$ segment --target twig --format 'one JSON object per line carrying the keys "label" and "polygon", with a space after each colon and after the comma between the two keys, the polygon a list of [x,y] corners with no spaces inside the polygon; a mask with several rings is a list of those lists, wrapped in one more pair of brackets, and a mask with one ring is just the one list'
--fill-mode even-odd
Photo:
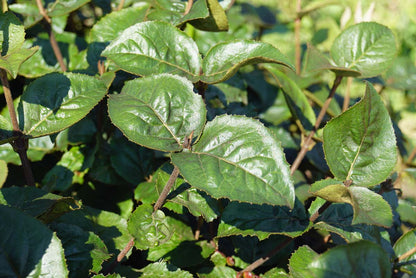
{"label": "twig", "polygon": [[199,240],[200,232],[201,232],[201,228],[203,224],[204,219],[203,218],[202,216],[199,216],[197,220],[197,226],[194,237],[196,239],[194,240]]}
{"label": "twig", "polygon": [[45,10],[41,1],[42,0],[36,0],[36,3],[40,13],[46,21],[50,24],[52,23],[51,19],[47,14],[46,10]]}
{"label": "twig", "polygon": [[120,2],[116,9],[118,11],[119,11],[123,8],[125,0],[120,0]]}
{"label": "twig", "polygon": [[179,168],[176,166],[175,165],[173,171],[171,174],[169,179],[167,183],[163,189],[157,201],[154,206],[154,211],[156,211],[160,209],[164,203],[177,178],[179,174]]}
{"label": "twig", "polygon": [[297,0],[296,6],[296,10],[295,29],[295,63],[296,73],[300,75],[301,69],[301,49],[300,34],[301,22],[301,18],[299,14],[301,10],[301,0]]}
{"label": "twig", "polygon": [[122,251],[121,250],[115,261],[109,265],[105,271],[102,272],[105,274],[112,273],[117,265],[118,265],[130,250],[134,245],[134,238],[131,238],[129,242],[127,244]]}
{"label": "twig", "polygon": [[301,162],[308,151],[309,145],[313,136],[314,136],[320,125],[323,119],[330,104],[330,103],[334,96],[337,88],[342,80],[342,76],[337,76],[335,80],[329,95],[322,108],[316,120],[314,127],[309,134],[304,143],[302,147],[290,169],[291,175],[297,170]]}
{"label": "twig", "polygon": [[30,162],[28,159],[26,151],[27,151],[27,142],[23,135],[21,130],[20,130],[15,109],[14,106],[6,71],[4,69],[0,69],[0,77],[3,88],[4,94],[9,112],[13,128],[14,133],[17,137],[17,139],[13,141],[12,145],[14,149],[19,155],[22,165],[27,185],[31,186],[35,186],[33,174],[31,169]]}
{"label": "twig", "polygon": [[351,87],[353,79],[352,77],[348,77],[347,80],[347,84],[345,97],[344,98],[342,110],[343,112],[347,110],[350,102],[350,95]]}
{"label": "twig", "polygon": [[315,222],[318,217],[329,207],[332,203],[328,201],[326,201],[310,218],[308,219],[312,222]]}
{"label": "twig", "polygon": [[193,0],[188,0],[188,2],[187,2],[185,11],[183,15],[187,15],[190,11],[193,5]]}

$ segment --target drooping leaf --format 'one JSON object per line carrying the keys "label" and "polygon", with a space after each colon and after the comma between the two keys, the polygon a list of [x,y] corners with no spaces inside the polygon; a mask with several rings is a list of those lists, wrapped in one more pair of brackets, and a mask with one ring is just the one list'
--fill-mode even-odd
{"label": "drooping leaf", "polygon": [[24,26],[12,12],[6,12],[1,14],[0,15],[0,32],[1,30],[0,40],[1,44],[0,49],[1,53],[0,58],[0,68],[4,69],[14,78],[16,78],[20,65],[37,51],[38,47],[35,47],[28,49],[22,47],[24,42],[25,36]]}
{"label": "drooping leaf", "polygon": [[158,73],[166,73],[177,74],[185,77],[194,82],[198,81],[201,67],[201,58],[197,46],[193,40],[184,33],[168,23],[152,21],[136,24],[126,29],[103,51],[102,55],[113,61],[117,66],[126,71],[135,74],[145,76]]}
{"label": "drooping leaf", "polygon": [[286,102],[293,116],[294,117],[299,120],[303,127],[308,130],[311,130],[315,124],[316,120],[315,114],[306,96],[294,81],[289,78],[282,72],[272,65],[267,64],[265,67],[272,75],[280,85],[283,90]]}
{"label": "drooping leaf", "polygon": [[233,235],[256,236],[261,240],[267,238],[272,234],[279,234],[291,237],[295,237],[299,236],[308,230],[311,225],[303,206],[299,201],[295,201],[295,207],[291,210],[286,207],[281,207],[266,205],[254,205],[245,203],[231,202],[223,211],[220,224],[218,228],[217,237],[224,237]]}
{"label": "drooping leaf", "polygon": [[178,269],[177,267],[173,265],[169,265],[165,262],[155,262],[157,263],[150,264],[144,268],[140,269],[141,274],[140,277],[150,277],[171,278],[192,278],[193,276],[189,272],[182,270]]}
{"label": "drooping leaf", "polygon": [[[238,40],[236,41],[219,43],[210,49],[207,54],[202,63],[202,70],[201,81],[212,84],[222,82],[228,79],[235,74],[238,69],[244,65],[260,63],[277,63],[292,69],[294,68],[288,58],[284,55],[276,48],[268,43],[245,40]],[[236,55],[237,52],[240,55]]]}
{"label": "drooping leaf", "polygon": [[154,246],[157,246],[164,243],[168,241],[172,235],[173,231],[170,230],[168,225],[166,221],[165,214],[160,210],[154,211],[151,205],[144,204],[135,209],[135,210],[130,217],[128,224],[128,229],[130,233],[135,239],[135,247],[141,250],[144,250]]}
{"label": "drooping leaf", "polygon": [[171,157],[172,161],[180,170],[181,175],[193,186],[206,192],[216,198],[224,197],[234,200],[259,204],[267,203],[267,204],[288,206],[292,208],[294,203],[294,189],[292,180],[290,179],[289,168],[280,145],[270,131],[257,121],[245,117],[224,115],[217,117],[207,124],[200,139],[193,147],[192,152],[172,153]]}
{"label": "drooping leaf", "polygon": [[149,148],[160,150],[168,152],[182,150],[184,140],[194,131],[194,137],[198,137],[202,130],[206,116],[206,112],[202,98],[193,92],[193,84],[184,78],[168,74],[161,74],[144,78],[140,78],[127,82],[120,95],[111,95],[109,101],[109,114],[112,121],[131,141]]}
{"label": "drooping leaf", "polygon": [[374,243],[366,241],[361,241],[345,245],[341,245],[331,249],[320,256],[308,265],[311,277],[323,277],[326,275],[330,274],[335,277],[347,277],[351,278],[360,277],[377,277],[384,278],[391,277],[391,270],[389,257],[380,246]]}
{"label": "drooping leaf", "polygon": [[60,241],[53,232],[40,222],[15,208],[0,205],[0,217],[2,220],[0,223],[0,244],[1,248],[0,257],[0,277],[40,277],[40,273],[44,275],[47,273],[56,276],[67,277],[68,273],[65,260],[63,248]]}
{"label": "drooping leaf", "polygon": [[396,45],[394,35],[390,29],[380,24],[373,22],[362,22],[345,29],[335,40],[331,49],[331,55],[336,65],[347,68],[359,71],[362,77],[370,77],[378,75],[385,71],[393,60],[396,54]]}
{"label": "drooping leaf", "polygon": [[311,274],[308,265],[318,258],[319,254],[314,251],[308,246],[301,246],[293,253],[289,261],[289,268],[291,276],[291,277],[296,278],[301,278],[310,277]]}
{"label": "drooping leaf", "polygon": [[[416,229],[411,229],[399,238],[394,245],[394,251],[397,258],[403,257],[399,260],[399,263],[407,262],[416,259],[416,252],[415,248],[416,244]],[[410,264],[400,267],[404,270],[410,271],[412,274],[416,273],[416,268],[415,264]]]}
{"label": "drooping leaf", "polygon": [[[196,1],[195,5],[200,5],[199,2],[205,2],[205,4],[208,9],[209,13],[207,17],[191,20],[189,23],[196,27],[198,29],[206,31],[227,31],[229,26],[228,25],[228,20],[224,10],[219,3],[218,0],[204,0],[200,1]],[[190,13],[193,11],[191,9]]]}
{"label": "drooping leaf", "polygon": [[126,8],[118,11],[114,11],[101,18],[93,27],[90,33],[90,37],[91,41],[98,42],[109,42],[115,39],[118,35],[121,32],[133,24],[137,22],[141,22],[145,18],[146,12],[149,6],[147,3],[142,3],[136,6]]}
{"label": "drooping leaf", "polygon": [[396,147],[396,141],[393,129],[389,115],[380,97],[371,85],[367,83],[366,93],[363,99],[358,103],[337,117],[332,119],[325,127],[323,131],[323,137],[324,141],[323,146],[326,160],[331,171],[337,179],[343,181],[352,180],[354,184],[362,186],[373,186],[385,180],[391,173],[396,163],[397,156]]}
{"label": "drooping leaf", "polygon": [[35,80],[27,87],[20,100],[18,108],[20,128],[26,136],[31,138],[43,136],[55,133],[64,129],[74,124],[86,116],[93,107],[103,98],[107,91],[107,87],[100,79],[85,75],[72,73],[66,73],[62,74],[56,73],[51,73]]}

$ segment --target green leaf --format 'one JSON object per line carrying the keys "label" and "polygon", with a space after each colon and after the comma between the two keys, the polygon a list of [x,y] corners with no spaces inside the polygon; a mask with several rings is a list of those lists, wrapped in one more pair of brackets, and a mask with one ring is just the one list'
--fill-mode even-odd
{"label": "green leaf", "polygon": [[286,102],[293,116],[294,117],[299,120],[303,127],[308,130],[312,130],[313,126],[315,125],[316,119],[315,113],[312,108],[306,96],[298,86],[295,81],[289,78],[282,72],[276,67],[272,65],[265,65],[265,67],[272,75],[274,79],[278,82],[280,86],[283,90]]}
{"label": "green leaf", "polygon": [[108,42],[114,40],[118,35],[121,32],[132,25],[132,23],[140,22],[144,20],[149,4],[145,3],[141,3],[140,5],[135,6],[126,8],[118,11],[114,11],[106,15],[99,20],[92,28],[90,34],[90,40],[97,42]]}
{"label": "green leaf", "polygon": [[92,0],[63,0],[65,1],[59,0],[55,0],[57,1],[47,1],[46,11],[48,15],[48,16],[53,17],[59,16],[66,15],[74,11],[91,1]]}
{"label": "green leaf", "polygon": [[26,136],[30,138],[43,136],[55,133],[64,129],[76,123],[86,116],[89,112],[105,95],[107,91],[106,85],[99,79],[86,75],[71,73],[57,74],[59,73],[51,73],[35,80],[27,87],[21,98],[18,108],[20,126]]}
{"label": "green leaf", "polygon": [[[195,188],[191,188],[182,178],[178,177],[175,181],[174,185],[170,193],[167,198],[167,201],[184,206],[188,209],[191,214],[197,217],[201,216],[208,222],[210,222],[217,218],[220,214],[218,205],[218,201],[212,198],[204,192],[200,191]],[[171,173],[173,169],[170,165],[166,165],[160,169],[152,176],[156,178],[156,188],[160,194],[169,179]]]}
{"label": "green leaf", "polygon": [[17,139],[17,136],[15,135],[14,134],[12,125],[9,119],[6,118],[1,115],[0,116],[0,144],[3,144],[11,142],[15,139]]}
{"label": "green leaf", "polygon": [[[189,22],[191,24],[196,28],[201,30],[208,31],[228,31],[228,20],[224,10],[219,3],[218,0],[201,0],[203,1],[198,1],[193,5],[197,5],[200,2],[205,2],[209,12],[209,16],[202,19],[196,19]],[[190,12],[192,12],[192,8]]]}
{"label": "green leaf", "polygon": [[246,40],[235,40],[237,41],[219,43],[210,49],[204,59],[203,58],[201,81],[212,84],[222,82],[228,79],[236,73],[238,69],[245,65],[260,63],[275,63],[280,64],[294,70],[288,58],[284,55],[276,48],[268,43]]}
{"label": "green leaf", "polygon": [[226,278],[230,277],[236,277],[237,275],[237,271],[230,267],[224,266],[216,266],[212,268],[203,268],[199,270],[198,271],[198,277],[201,278],[215,278],[222,277]]}
{"label": "green leaf", "polygon": [[135,209],[135,210],[130,217],[128,224],[128,230],[135,239],[135,247],[141,250],[144,250],[154,246],[157,246],[166,242],[170,240],[173,232],[169,229],[170,227],[166,221],[165,214],[160,210],[154,211],[151,205],[144,204]]}
{"label": "green leaf", "polygon": [[206,114],[205,106],[201,97],[193,92],[193,84],[183,77],[167,74],[158,75],[127,81],[120,95],[111,95],[108,104],[109,115],[112,121],[131,141],[149,148],[168,152],[182,150],[184,141],[193,131],[195,138],[199,136],[205,122]]}
{"label": "green leaf", "polygon": [[331,179],[321,180],[316,182],[312,184],[309,190],[314,196],[318,196],[328,201],[335,203],[352,203],[351,198],[351,194],[346,186],[341,182],[337,180]]}
{"label": "green leaf", "polygon": [[[399,260],[399,263],[402,263],[414,260],[416,260],[416,229],[412,229],[407,232],[399,238],[396,242],[393,247],[396,257],[399,258],[405,254],[408,255]],[[414,263],[412,264],[407,265],[400,267],[404,270],[409,271],[412,273],[416,273],[416,267]],[[409,252],[411,253],[406,253]]]}
{"label": "green leaf", "polygon": [[296,278],[301,278],[310,277],[311,274],[308,265],[314,261],[319,257],[319,254],[314,251],[308,246],[301,246],[293,253],[289,261],[289,268],[291,276],[291,277]]}
{"label": "green leaf", "polygon": [[391,270],[389,257],[380,246],[374,243],[366,241],[361,241],[346,245],[342,245],[331,249],[320,256],[308,265],[308,268],[310,272],[310,277],[325,277],[325,275],[330,275],[334,277],[346,277],[350,278],[361,277],[377,277],[384,278],[391,277]]}
{"label": "green leaf", "polygon": [[61,243],[54,233],[41,223],[28,215],[14,208],[0,205],[0,217],[2,220],[0,224],[0,244],[1,248],[0,263],[0,277],[38,277],[42,274],[49,273],[59,277],[67,277],[68,273],[65,260],[64,253]]}
{"label": "green leaf", "polygon": [[397,212],[399,213],[401,221],[408,222],[415,225],[416,223],[416,205],[413,203],[407,200],[399,199],[398,203]]}
{"label": "green leaf", "polygon": [[182,270],[178,269],[177,267],[173,265],[169,265],[165,262],[158,262],[156,263],[151,264],[139,270],[142,274],[141,273],[140,277],[150,277],[171,278],[192,278],[193,276],[189,272]]}
{"label": "green leaf", "polygon": [[62,242],[63,247],[65,251],[65,256],[70,273],[69,277],[88,277],[90,272],[90,271],[96,273],[100,272],[102,268],[101,266],[103,262],[107,260],[112,256],[108,254],[107,249],[104,243],[97,235],[92,232],[86,231],[75,225],[63,223],[59,223],[51,225],[51,228],[55,231]]}
{"label": "green leaf", "polygon": [[194,82],[198,81],[201,67],[201,59],[197,46],[193,40],[184,33],[168,23],[152,21],[148,22],[139,23],[128,28],[121,33],[102,53],[102,55],[113,61],[117,66],[126,71],[135,74],[145,76],[157,73],[166,73],[177,74],[185,77]]}
{"label": "green leaf", "polygon": [[397,156],[396,145],[396,141],[391,121],[388,112],[383,103],[380,97],[372,86],[368,82],[364,99],[337,117],[328,122],[323,131],[323,137],[324,141],[323,146],[326,160],[331,171],[337,179],[343,181],[352,180],[354,184],[362,186],[373,186],[385,180],[391,173],[396,163]]}
{"label": "green leaf", "polygon": [[6,180],[8,173],[8,169],[7,164],[4,160],[0,160],[0,187],[1,189]]}
{"label": "green leaf", "polygon": [[171,157],[172,161],[180,170],[181,175],[193,186],[206,192],[216,198],[228,198],[236,201],[287,206],[292,208],[294,204],[294,187],[289,172],[289,167],[279,143],[275,139],[273,134],[258,121],[246,117],[225,115],[217,117],[207,124],[200,139],[193,147],[192,152],[172,153]]}
{"label": "green leaf", "polygon": [[32,216],[37,218],[45,223],[48,223],[64,214],[80,208],[80,203],[71,197],[64,197],[46,192],[40,189],[33,187],[8,187],[0,190],[0,204],[7,205],[18,209]]}
{"label": "green leaf", "polygon": [[42,15],[39,12],[39,10],[36,4],[36,1],[18,1],[18,3],[14,3],[8,6],[10,10],[21,15],[22,15],[24,21],[24,25],[26,29],[30,27],[31,27],[43,19]]}
{"label": "green leaf", "polygon": [[253,205],[245,203],[231,202],[223,211],[220,224],[218,228],[217,237],[224,237],[233,235],[256,236],[261,240],[268,238],[271,234],[279,234],[291,237],[295,237],[299,236],[305,232],[310,228],[311,224],[305,211],[304,207],[299,201],[295,201],[295,207],[291,210],[286,207],[281,207],[266,205]]}
{"label": "green leaf", "polygon": [[1,14],[0,15],[0,42],[1,44],[0,49],[1,53],[0,60],[0,68],[5,69],[14,78],[16,78],[20,65],[37,51],[38,48],[36,47],[29,49],[22,48],[24,42],[25,36],[24,26],[12,12],[6,12]]}
{"label": "green leaf", "polygon": [[396,54],[396,45],[394,35],[390,29],[380,24],[373,22],[362,22],[345,29],[335,40],[331,49],[331,55],[336,65],[347,68],[359,71],[362,77],[370,77],[378,75],[387,69],[393,60]]}

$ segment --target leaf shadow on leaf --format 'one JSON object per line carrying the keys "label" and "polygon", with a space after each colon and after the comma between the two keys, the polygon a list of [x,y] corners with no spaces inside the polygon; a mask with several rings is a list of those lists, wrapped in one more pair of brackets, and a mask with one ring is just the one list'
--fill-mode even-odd
{"label": "leaf shadow on leaf", "polygon": [[[55,55],[52,53],[54,53],[51,45],[49,40],[41,38],[37,38],[37,39],[33,44],[33,46],[38,46],[40,47],[42,56],[47,65],[51,66],[55,66],[58,62]],[[67,61],[69,64],[69,44],[67,43],[62,42],[58,42],[58,45],[62,55],[63,59]]]}
{"label": "leaf shadow on leaf", "polygon": [[201,254],[203,250],[200,246],[196,244],[196,241],[185,240],[180,243],[176,248],[170,251],[163,256],[165,258],[170,258],[169,262],[174,265],[180,268],[188,267],[192,266],[197,265],[204,261],[205,259]]}

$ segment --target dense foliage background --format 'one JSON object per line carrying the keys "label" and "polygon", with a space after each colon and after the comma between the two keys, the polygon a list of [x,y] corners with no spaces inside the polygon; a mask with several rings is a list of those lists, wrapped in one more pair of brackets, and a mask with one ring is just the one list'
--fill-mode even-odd
{"label": "dense foliage background", "polygon": [[0,277],[255,277],[416,277],[416,64],[416,4],[413,0],[345,1],[199,0],[195,1],[165,0],[130,1],[84,0],[30,1],[2,1],[0,75],[2,84],[0,106]]}

